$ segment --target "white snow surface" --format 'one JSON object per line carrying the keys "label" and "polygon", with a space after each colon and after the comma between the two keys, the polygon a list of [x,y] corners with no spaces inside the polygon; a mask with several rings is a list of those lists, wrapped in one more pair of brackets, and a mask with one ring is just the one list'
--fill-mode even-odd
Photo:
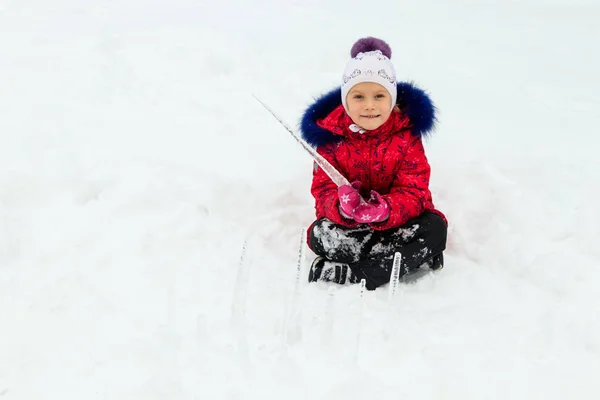
{"label": "white snow surface", "polygon": [[[0,0],[0,399],[567,399],[600,398],[600,272],[598,124],[600,5],[597,0],[423,1],[410,2],[186,0],[54,1]],[[337,86],[354,40],[371,34],[389,41],[399,78],[425,88],[439,109],[439,126],[425,144],[432,171],[431,187],[436,205],[450,221],[445,269],[404,284],[389,302],[387,286],[360,298],[358,286],[333,287],[305,282],[312,253],[306,252],[297,292],[295,281],[301,230],[314,220],[314,203],[310,193],[312,160],[251,95],[257,95],[292,125],[315,97]]]}

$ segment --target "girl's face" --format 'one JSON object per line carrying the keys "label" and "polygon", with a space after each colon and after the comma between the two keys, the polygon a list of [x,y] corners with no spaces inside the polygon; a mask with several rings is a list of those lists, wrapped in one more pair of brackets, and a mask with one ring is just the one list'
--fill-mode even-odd
{"label": "girl's face", "polygon": [[376,83],[370,82],[363,82],[357,84],[351,88],[346,97],[346,102],[348,113],[354,123],[367,130],[372,130],[376,129],[385,123],[391,114],[391,97],[387,90],[382,86]]}

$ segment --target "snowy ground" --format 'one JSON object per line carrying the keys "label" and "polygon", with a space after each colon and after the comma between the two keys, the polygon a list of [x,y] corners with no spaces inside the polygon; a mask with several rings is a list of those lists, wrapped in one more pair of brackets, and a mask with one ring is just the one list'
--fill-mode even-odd
{"label": "snowy ground", "polygon": [[[374,3],[343,1],[153,1],[0,0],[0,399],[503,399],[597,399],[600,395],[600,248],[597,230],[600,171],[597,128],[600,59],[596,44],[600,6],[596,0],[422,1],[405,4],[384,0]],[[335,288],[305,284],[305,263],[297,303],[301,312],[290,319],[300,230],[312,221],[314,210],[309,190],[312,162],[251,96],[256,93],[293,124],[314,97],[336,85],[353,41],[367,35],[381,36],[391,44],[400,80],[411,80],[429,91],[440,110],[438,130],[425,146],[433,169],[432,188],[436,205],[446,213],[451,223],[445,270],[404,286],[390,303],[386,287],[366,295],[361,305],[357,287]],[[247,250],[240,270],[243,243]]]}

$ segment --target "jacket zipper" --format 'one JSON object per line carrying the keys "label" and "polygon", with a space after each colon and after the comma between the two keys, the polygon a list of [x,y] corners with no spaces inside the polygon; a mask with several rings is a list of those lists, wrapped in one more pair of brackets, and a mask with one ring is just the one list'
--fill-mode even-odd
{"label": "jacket zipper", "polygon": [[371,173],[372,161],[371,156],[372,158],[372,142],[369,138],[367,141],[368,145],[368,158],[367,169],[368,183],[367,187],[371,190],[373,190],[371,183],[372,181]]}

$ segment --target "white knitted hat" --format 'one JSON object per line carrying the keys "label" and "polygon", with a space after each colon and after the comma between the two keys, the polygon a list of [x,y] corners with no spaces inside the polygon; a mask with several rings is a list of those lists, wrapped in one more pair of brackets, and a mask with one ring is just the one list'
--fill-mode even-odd
{"label": "white knitted hat", "polygon": [[342,103],[347,112],[346,96],[352,87],[358,83],[367,82],[372,82],[377,83],[384,87],[390,93],[392,100],[391,109],[393,109],[396,103],[397,93],[396,74],[395,69],[390,60],[391,52],[390,46],[382,40],[370,37],[361,39],[354,44],[351,51],[351,58],[346,64],[344,71],[341,89],[341,97]]}

